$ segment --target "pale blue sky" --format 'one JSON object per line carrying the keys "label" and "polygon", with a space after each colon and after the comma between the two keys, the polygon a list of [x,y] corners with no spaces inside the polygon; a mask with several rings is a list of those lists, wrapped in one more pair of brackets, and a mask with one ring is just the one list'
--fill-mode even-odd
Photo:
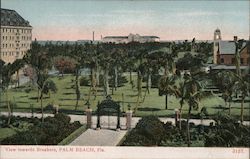
{"label": "pale blue sky", "polygon": [[96,39],[100,39],[101,36],[114,35],[127,35],[130,33],[137,33],[141,35],[154,35],[158,36],[163,40],[168,40],[191,39],[195,37],[200,40],[211,40],[213,37],[213,32],[217,27],[221,29],[223,39],[232,39],[235,34],[240,38],[249,39],[249,1],[245,0],[237,1],[187,1],[158,1],[154,0],[127,1],[123,0],[103,1],[91,0],[93,1],[75,0],[1,0],[1,7],[15,10],[33,25],[33,38],[40,40],[68,40],[91,39],[92,35],[92,31],[95,31]]}

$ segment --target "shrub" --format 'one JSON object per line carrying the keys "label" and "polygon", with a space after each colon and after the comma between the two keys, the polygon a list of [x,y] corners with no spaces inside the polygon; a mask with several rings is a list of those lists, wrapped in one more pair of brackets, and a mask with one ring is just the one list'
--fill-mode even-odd
{"label": "shrub", "polygon": [[157,146],[158,143],[160,143],[161,139],[164,137],[165,133],[164,125],[157,117],[153,116],[146,116],[141,119],[136,126],[136,128],[138,131],[138,132],[154,142]]}
{"label": "shrub", "polygon": [[245,147],[249,147],[250,141],[249,132],[250,134],[250,128],[249,126],[241,125],[233,118],[226,114],[218,114],[218,115],[215,120],[216,121],[216,125],[212,127],[213,126],[208,127],[211,129],[204,131],[206,132],[205,137],[205,146],[214,147],[214,146],[225,147],[239,147],[243,146]]}
{"label": "shrub", "polygon": [[69,124],[71,119],[70,118],[70,117],[62,113],[59,113],[57,114],[53,117],[59,121],[63,122],[65,124]]}
{"label": "shrub", "polygon": [[138,130],[134,129],[133,129],[128,135],[125,140],[122,144],[122,146],[151,146],[155,144],[155,142],[143,135],[138,132]]}
{"label": "shrub", "polygon": [[80,87],[81,86],[89,86],[89,79],[85,77],[81,77],[79,80]]}
{"label": "shrub", "polygon": [[[26,131],[20,131],[16,134],[10,137],[3,140],[2,140],[1,144],[9,144],[14,145],[18,144],[21,145],[23,144],[28,145],[32,144],[33,145],[54,145],[60,142],[61,141],[70,134],[81,126],[80,122],[69,123],[71,118],[63,114],[56,114],[55,117],[49,117],[45,118],[43,123],[37,118],[25,118],[15,117],[13,125],[15,128],[22,129],[26,128]],[[22,123],[24,120],[27,124],[26,120],[34,124],[28,125],[30,124],[26,125],[18,123],[18,121]]]}
{"label": "shrub", "polygon": [[29,88],[24,89],[24,90],[26,93],[30,93],[32,90],[33,89],[29,87]]}

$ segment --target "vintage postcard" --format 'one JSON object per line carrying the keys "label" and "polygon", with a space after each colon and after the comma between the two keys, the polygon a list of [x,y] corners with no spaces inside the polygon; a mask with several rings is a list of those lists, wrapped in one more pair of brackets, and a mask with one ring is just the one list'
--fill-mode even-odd
{"label": "vintage postcard", "polygon": [[176,0],[30,0],[1,0],[0,55],[0,159],[141,159],[249,159],[250,133],[250,80],[249,67],[250,61],[249,10],[250,2],[246,0]]}

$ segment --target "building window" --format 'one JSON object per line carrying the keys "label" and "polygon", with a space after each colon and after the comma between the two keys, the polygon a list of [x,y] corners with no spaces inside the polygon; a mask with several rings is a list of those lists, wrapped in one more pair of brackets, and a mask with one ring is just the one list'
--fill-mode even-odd
{"label": "building window", "polygon": [[244,63],[244,59],[242,58],[240,58],[240,63],[243,64]]}
{"label": "building window", "polygon": [[222,57],[220,60],[221,64],[224,64],[224,59]]}
{"label": "building window", "polygon": [[232,64],[235,64],[235,58],[232,58],[231,61]]}

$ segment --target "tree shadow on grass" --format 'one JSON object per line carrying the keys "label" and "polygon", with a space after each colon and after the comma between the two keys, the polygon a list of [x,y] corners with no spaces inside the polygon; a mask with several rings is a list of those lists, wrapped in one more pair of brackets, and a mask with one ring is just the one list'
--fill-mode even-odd
{"label": "tree shadow on grass", "polygon": [[27,95],[18,96],[21,98],[25,98],[29,96]]}
{"label": "tree shadow on grass", "polygon": [[16,101],[16,103],[30,103],[27,101]]}
{"label": "tree shadow on grass", "polygon": [[146,107],[144,108],[138,108],[139,111],[160,111],[162,109],[156,108],[152,108]]}
{"label": "tree shadow on grass", "polygon": [[[37,97],[30,97],[29,99],[33,100],[37,100]],[[49,99],[49,97],[43,97],[43,99]],[[40,98],[39,99],[40,101]]]}
{"label": "tree shadow on grass", "polygon": [[[235,103],[241,103],[241,100],[240,99],[236,99],[232,101]],[[245,98],[244,103],[249,105],[250,101],[250,99],[246,99]]]}
{"label": "tree shadow on grass", "polygon": [[139,95],[135,94],[137,95],[127,95],[125,96],[132,97],[137,97]]}
{"label": "tree shadow on grass", "polygon": [[219,106],[214,106],[210,108],[220,110],[225,110],[230,109],[228,107],[224,107],[221,105],[217,105]]}
{"label": "tree shadow on grass", "polygon": [[75,100],[77,99],[65,98],[60,98],[58,99],[64,101],[67,100]]}
{"label": "tree shadow on grass", "polygon": [[76,93],[68,92],[66,93],[61,93],[64,95],[71,95]]}

